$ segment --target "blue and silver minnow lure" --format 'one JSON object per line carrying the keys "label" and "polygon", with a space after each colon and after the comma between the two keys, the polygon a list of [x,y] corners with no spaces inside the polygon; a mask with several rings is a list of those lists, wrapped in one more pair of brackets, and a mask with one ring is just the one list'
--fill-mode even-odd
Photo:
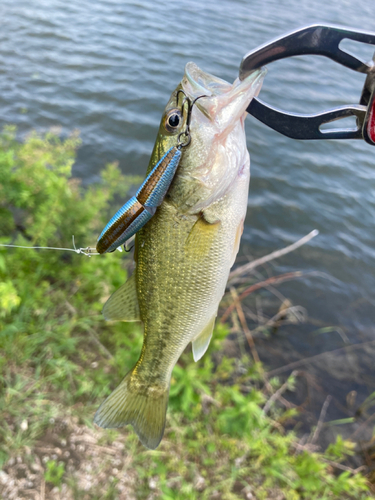
{"label": "blue and silver minnow lure", "polygon": [[[166,154],[162,157],[144,181],[134,197],[133,197],[118,210],[105,227],[99,237],[96,246],[97,252],[100,254],[113,251],[128,240],[144,226],[154,215],[158,206],[160,206],[167,192],[177,170],[181,157],[182,153],[181,149],[189,145],[191,140],[189,127],[191,118],[191,113],[193,105],[199,98],[204,96],[200,96],[192,101],[186,96],[183,90],[177,91],[177,103],[179,93],[183,93],[185,96],[182,103],[182,112],[186,103],[188,107],[185,129],[178,136],[177,141],[177,145],[169,149]],[[182,117],[182,113],[176,113],[170,115],[169,119],[171,127],[175,127]]]}
{"label": "blue and silver minnow lure", "polygon": [[162,202],[173,178],[179,163],[181,156],[181,146],[175,146],[170,149],[161,159],[147,177],[134,197],[127,201],[110,220],[100,235],[97,242],[96,248],[99,253],[111,252],[124,243],[130,238],[150,220],[155,213],[157,208]]}

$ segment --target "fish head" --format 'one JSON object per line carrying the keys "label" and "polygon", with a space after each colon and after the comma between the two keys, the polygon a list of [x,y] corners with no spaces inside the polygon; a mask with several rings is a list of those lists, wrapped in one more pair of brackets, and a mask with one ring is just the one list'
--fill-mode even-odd
{"label": "fish head", "polygon": [[163,114],[149,169],[153,166],[168,149],[185,140],[185,131],[189,114],[186,98],[195,102],[191,110],[189,129],[190,129],[190,143],[182,148],[182,156],[178,170],[169,192],[167,196],[186,213],[197,213],[225,194],[230,188],[239,172],[244,169],[244,164],[249,164],[244,125],[246,110],[252,98],[259,93],[266,71],[262,69],[255,71],[242,81],[237,78],[232,84],[201,70],[195,63],[189,62],[185,68],[185,73],[181,82],[172,94]]}

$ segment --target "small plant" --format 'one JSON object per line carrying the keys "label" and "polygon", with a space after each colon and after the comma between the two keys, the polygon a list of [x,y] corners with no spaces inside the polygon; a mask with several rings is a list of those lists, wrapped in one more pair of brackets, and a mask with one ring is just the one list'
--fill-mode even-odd
{"label": "small plant", "polygon": [[65,471],[65,466],[63,462],[58,463],[54,460],[50,460],[46,462],[46,469],[44,475],[45,481],[54,485],[58,487],[61,485],[61,481],[64,475]]}

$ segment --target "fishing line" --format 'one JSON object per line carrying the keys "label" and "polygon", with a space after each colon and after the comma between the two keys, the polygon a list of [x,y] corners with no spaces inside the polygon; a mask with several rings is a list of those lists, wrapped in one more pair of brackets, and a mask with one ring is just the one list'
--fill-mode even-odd
{"label": "fishing line", "polygon": [[[74,235],[72,235],[73,249],[71,248],[48,247],[42,246],[25,246],[9,244],[0,244],[0,247],[18,248],[27,249],[45,249],[61,251],[69,251],[74,252],[78,254],[82,254],[88,257],[96,255],[101,255],[93,249],[95,248],[90,247],[80,248],[76,249]],[[116,248],[122,253],[122,247]]]}

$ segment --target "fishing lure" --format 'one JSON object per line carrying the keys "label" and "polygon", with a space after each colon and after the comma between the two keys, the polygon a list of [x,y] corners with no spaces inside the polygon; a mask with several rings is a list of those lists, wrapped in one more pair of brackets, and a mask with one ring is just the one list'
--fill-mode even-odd
{"label": "fishing lure", "polygon": [[170,131],[174,131],[180,127],[184,109],[187,103],[187,112],[185,129],[177,136],[177,145],[169,149],[156,165],[144,181],[134,197],[127,201],[110,220],[103,230],[98,239],[96,246],[97,252],[101,254],[113,251],[128,240],[136,233],[151,219],[162,202],[176,173],[182,154],[182,148],[188,146],[191,140],[190,131],[190,125],[192,109],[198,99],[205,96],[200,96],[191,101],[182,89],[177,91],[176,102],[177,107],[180,92],[185,96],[182,102],[181,109],[177,108],[169,113],[166,125]]}

